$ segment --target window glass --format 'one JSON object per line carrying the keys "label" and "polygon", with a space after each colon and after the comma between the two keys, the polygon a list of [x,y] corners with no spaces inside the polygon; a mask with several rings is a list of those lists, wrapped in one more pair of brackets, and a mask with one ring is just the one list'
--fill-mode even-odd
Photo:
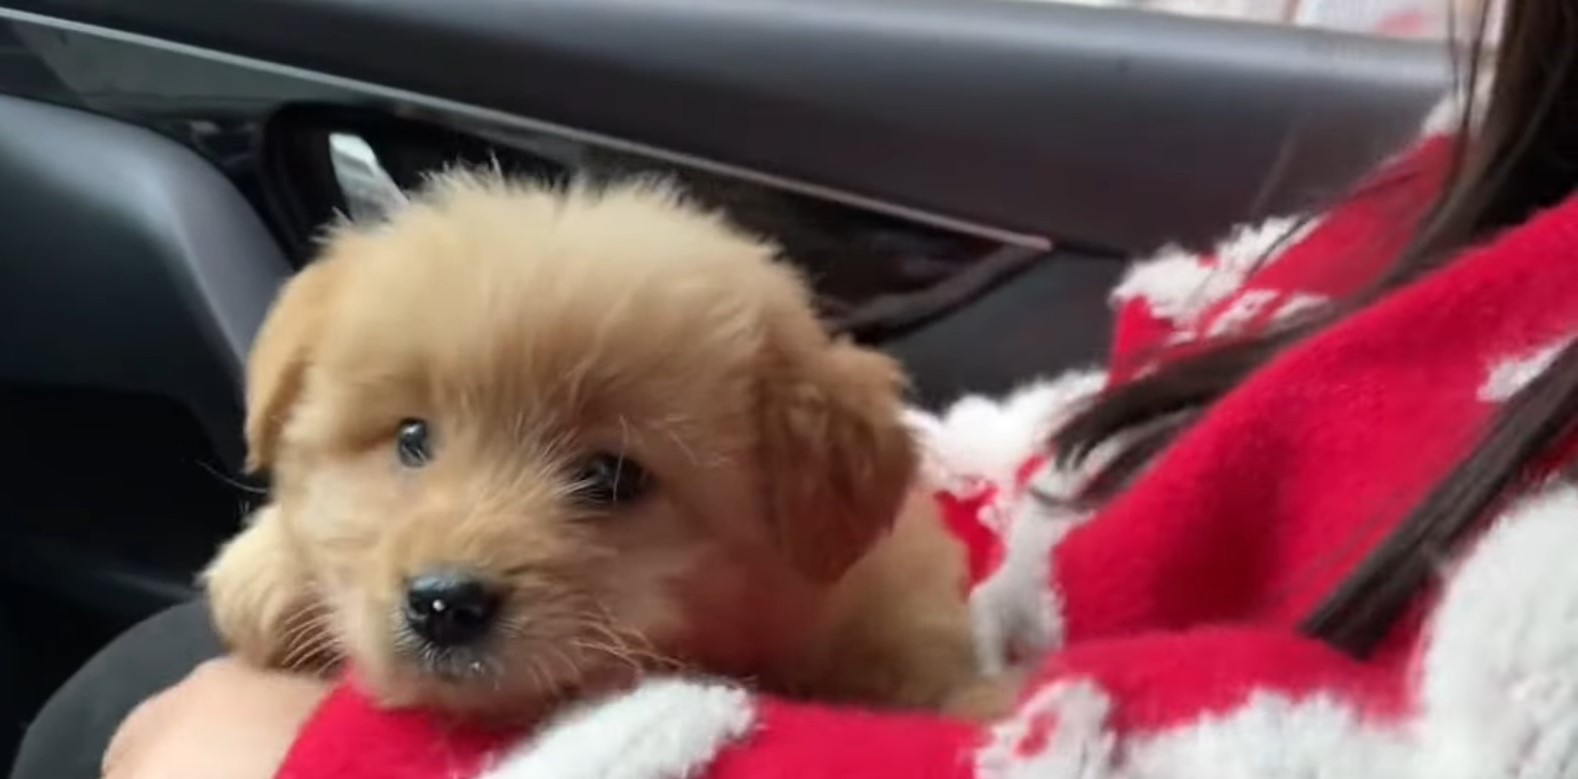
{"label": "window glass", "polygon": [[1044,2],[1063,2],[1091,6],[1140,9],[1182,14],[1223,17],[1270,23],[1291,24],[1398,38],[1439,39],[1465,36],[1463,31],[1452,32],[1454,24],[1465,26],[1471,24],[1486,3],[1499,7],[1506,0],[1033,0]]}

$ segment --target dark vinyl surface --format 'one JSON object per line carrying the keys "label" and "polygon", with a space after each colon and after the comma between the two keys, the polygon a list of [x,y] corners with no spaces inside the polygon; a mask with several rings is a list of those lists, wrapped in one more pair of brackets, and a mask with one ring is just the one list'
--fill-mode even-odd
{"label": "dark vinyl surface", "polygon": [[1328,196],[1408,134],[1447,81],[1442,47],[1315,31],[1038,2],[988,0],[379,0],[7,0],[10,8],[107,26],[498,110],[1007,229],[1133,251],[1173,239],[1198,240],[1254,211],[1286,209]]}

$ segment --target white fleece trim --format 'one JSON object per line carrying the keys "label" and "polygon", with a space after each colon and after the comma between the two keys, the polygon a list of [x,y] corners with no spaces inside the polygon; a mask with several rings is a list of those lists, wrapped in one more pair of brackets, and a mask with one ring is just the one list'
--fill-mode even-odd
{"label": "white fleece trim", "polygon": [[1190,324],[1212,301],[1220,299],[1236,289],[1241,280],[1208,265],[1200,255],[1169,245],[1148,259],[1139,261],[1132,265],[1110,296],[1114,306],[1144,299],[1152,315],[1177,324]]}
{"label": "white fleece trim", "polygon": [[1433,779],[1553,779],[1578,776],[1578,489],[1564,485],[1550,488],[1513,506],[1478,542],[1453,573],[1440,606],[1435,611],[1422,671],[1419,765],[1414,776]]}
{"label": "white fleece trim", "polygon": [[1319,294],[1304,292],[1295,292],[1287,297],[1277,308],[1269,320],[1274,324],[1280,324],[1326,305],[1330,302],[1329,298]]}
{"label": "white fleece trim", "polygon": [[999,673],[1018,661],[1033,660],[1062,645],[1064,633],[1064,604],[1054,576],[1053,549],[1067,534],[1094,515],[1081,496],[1093,476],[1105,471],[1115,459],[1151,430],[1146,424],[1110,436],[1091,450],[1076,467],[1068,467],[1051,458],[1029,477],[1023,491],[1003,495],[985,507],[983,521],[999,533],[1004,549],[1004,560],[971,593],[969,602],[978,661],[984,674]]}
{"label": "white fleece trim", "polygon": [[995,726],[975,757],[977,779],[1388,779],[1434,779],[1408,772],[1412,765],[1410,743],[1400,730],[1370,724],[1350,706],[1327,697],[1313,696],[1297,700],[1280,694],[1256,693],[1235,709],[1151,734],[1135,734],[1121,741],[1108,725],[1113,703],[1095,683],[1086,680],[1055,684],[1030,696],[1010,717]]}
{"label": "white fleece trim", "polygon": [[1151,258],[1134,264],[1111,295],[1112,304],[1119,305],[1138,299],[1144,300],[1153,315],[1182,327],[1194,326],[1204,311],[1230,297],[1242,287],[1249,275],[1273,261],[1272,250],[1280,246],[1287,247],[1302,241],[1318,224],[1318,220],[1284,216],[1268,218],[1258,224],[1237,226],[1215,246],[1209,258],[1174,247],[1166,247]]}
{"label": "white fleece trim", "polygon": [[1319,224],[1319,219],[1305,219],[1295,216],[1270,217],[1257,225],[1242,225],[1234,229],[1224,241],[1218,244],[1216,251],[1219,262],[1245,275],[1263,267],[1275,258],[1270,256],[1273,249],[1290,247],[1306,238]]}
{"label": "white fleece trim", "polygon": [[1187,725],[1133,738],[1126,746],[1122,777],[1128,779],[1405,779],[1410,762],[1409,744],[1400,732],[1368,723],[1350,706],[1322,695],[1296,700],[1280,694],[1255,693],[1245,704],[1221,715],[1204,717]]}
{"label": "white fleece trim", "polygon": [[757,721],[754,704],[746,691],[726,684],[663,678],[645,682],[633,691],[571,710],[482,775],[482,779],[670,779],[700,775],[724,746],[747,734]]}
{"label": "white fleece trim", "polygon": [[[923,447],[922,479],[931,487],[967,496],[989,484],[1000,490],[978,519],[1001,538],[1005,548],[1005,561],[971,591],[970,606],[978,659],[984,673],[1004,671],[1011,657],[1036,656],[1061,643],[1061,607],[1050,585],[1050,551],[1055,542],[1086,517],[1086,513],[1012,493],[1020,467],[1043,449],[1048,436],[1106,385],[1106,375],[1098,371],[1078,371],[1021,388],[1000,401],[973,395],[954,403],[940,418],[918,410],[909,411],[909,420]],[[1037,477],[1039,487],[1057,497],[1072,497],[1085,475],[1047,465]],[[1090,459],[1100,462],[1099,452]]]}
{"label": "white fleece trim", "polygon": [[1255,693],[1239,708],[1151,734],[1135,734],[1121,742],[1108,725],[1113,703],[1098,686],[1088,680],[1055,684],[1030,696],[1011,717],[994,726],[975,758],[978,779],[1407,779],[1411,761],[1410,744],[1401,731],[1369,724],[1351,706],[1317,695],[1299,700],[1276,694]]}
{"label": "white fleece trim", "polygon": [[1007,526],[1003,532],[1004,556],[1002,563],[970,592],[969,605],[978,665],[983,674],[993,675],[1006,670],[1016,662],[1040,657],[1062,644],[1064,628],[1062,598],[1053,581],[1052,549],[1066,534],[1087,519],[1090,513],[1025,494],[1003,509],[1015,515],[999,521]]}
{"label": "white fleece trim", "polygon": [[1263,289],[1254,289],[1242,292],[1229,303],[1209,324],[1206,334],[1208,338],[1217,338],[1240,331],[1251,323],[1280,296],[1276,291]]}
{"label": "white fleece trim", "polygon": [[1053,380],[1036,382],[1018,389],[1002,400],[970,395],[955,402],[940,416],[912,408],[905,414],[922,448],[921,477],[928,486],[962,495],[984,483],[1011,485],[1020,465],[1043,449],[1047,436],[1105,386],[1106,374],[1098,370],[1070,371]]}
{"label": "white fleece trim", "polygon": [[1509,399],[1549,369],[1559,354],[1573,339],[1569,336],[1551,344],[1517,355],[1499,360],[1491,365],[1477,393],[1480,400],[1489,403],[1500,403]]}
{"label": "white fleece trim", "polygon": [[[1014,714],[991,729],[988,742],[975,753],[976,779],[1102,779],[1115,776],[1114,763],[1116,739],[1107,726],[1111,703],[1106,693],[1090,682],[1081,681],[1053,685],[1037,692],[1019,706]],[[1036,748],[1032,741],[1044,735],[1045,740]]]}

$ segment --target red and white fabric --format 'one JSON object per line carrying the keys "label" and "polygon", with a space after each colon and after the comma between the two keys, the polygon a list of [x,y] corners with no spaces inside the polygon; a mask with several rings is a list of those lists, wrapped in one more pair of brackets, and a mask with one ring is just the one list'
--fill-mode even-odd
{"label": "red and white fabric", "polygon": [[1030,386],[1001,400],[966,398],[941,415],[913,414],[927,453],[925,471],[953,528],[971,551],[971,606],[986,670],[1028,664],[1034,676],[1014,714],[990,726],[783,701],[712,679],[656,678],[612,699],[585,703],[532,733],[469,732],[421,712],[378,712],[347,682],[333,694],[302,734],[280,775],[286,779],[661,779],[1266,779],[1274,776],[1349,779],[1552,779],[1578,775],[1578,488],[1538,483],[1494,518],[1374,655],[1360,661],[1301,636],[1295,628],[1472,446],[1503,401],[1538,373],[1578,329],[1578,200],[1552,209],[1283,355],[1222,401],[1123,495],[1091,516],[1069,499],[1086,475],[1060,469],[1042,448],[1048,431],[1103,390],[1212,340],[1240,335],[1364,290],[1405,242],[1448,167],[1452,142],[1436,133],[1387,165],[1349,201],[1322,217],[1240,230],[1206,256],[1171,249],[1139,266],[1117,290],[1119,328],[1110,366]]}

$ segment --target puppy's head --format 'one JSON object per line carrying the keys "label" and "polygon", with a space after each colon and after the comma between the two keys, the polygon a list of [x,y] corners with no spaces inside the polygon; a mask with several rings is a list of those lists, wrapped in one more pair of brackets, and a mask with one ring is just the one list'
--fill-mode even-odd
{"label": "puppy's head", "polygon": [[298,554],[307,561],[344,649],[374,690],[392,704],[424,704],[503,716],[670,661],[745,674],[795,640],[823,593],[889,525],[908,483],[915,458],[900,415],[901,372],[885,357],[828,337],[814,318],[804,283],[767,247],[652,185],[550,192],[465,173],[444,178],[387,224],[341,231],[318,260],[287,286],[263,327],[249,365],[247,434],[254,466],[273,471],[277,504]]}

